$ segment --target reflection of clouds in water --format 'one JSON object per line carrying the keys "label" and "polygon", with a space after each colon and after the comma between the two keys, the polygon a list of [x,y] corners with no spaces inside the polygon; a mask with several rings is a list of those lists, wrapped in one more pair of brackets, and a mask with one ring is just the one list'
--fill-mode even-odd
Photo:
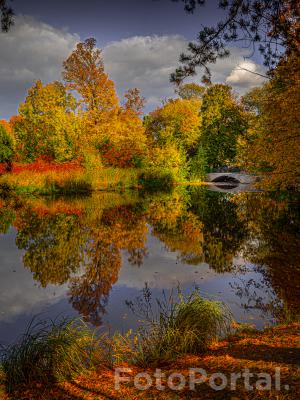
{"label": "reflection of clouds in water", "polygon": [[23,266],[22,259],[22,252],[18,250],[15,244],[15,233],[11,230],[9,234],[4,236],[0,235],[0,252],[1,256],[0,265],[0,321],[10,321],[20,314],[34,314],[38,313],[40,309],[43,309],[47,306],[58,302],[65,296],[67,289],[66,285],[58,287],[50,286],[45,289],[40,287],[34,281],[31,273]]}
{"label": "reflection of clouds in water", "polygon": [[200,281],[202,282],[212,280],[214,274],[206,263],[201,263],[198,265],[190,265],[181,263],[178,259],[178,253],[166,251],[165,247],[161,241],[152,236],[148,235],[147,245],[149,253],[148,257],[145,258],[142,266],[140,267],[131,266],[126,260],[126,253],[123,258],[124,264],[119,275],[118,285],[123,285],[127,287],[140,289],[144,287],[146,281],[152,288],[171,288],[175,286],[179,283],[183,285],[191,284],[191,285]]}

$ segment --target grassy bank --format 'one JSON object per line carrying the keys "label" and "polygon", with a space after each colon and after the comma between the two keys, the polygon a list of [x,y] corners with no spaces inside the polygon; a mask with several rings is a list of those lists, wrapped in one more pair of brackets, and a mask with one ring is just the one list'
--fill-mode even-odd
{"label": "grassy bank", "polygon": [[9,173],[0,176],[0,188],[8,188],[18,194],[37,194],[41,195],[60,194],[73,194],[88,193],[93,191],[108,190],[121,190],[138,187],[138,177],[139,171],[135,169],[102,168],[92,171],[86,171],[82,169],[70,171],[45,171],[41,172],[29,171],[24,171],[17,174]]}
{"label": "grassy bank", "polygon": [[[143,328],[136,333],[128,332],[125,336],[117,332],[112,338],[105,334],[97,335],[81,321],[71,321],[65,320],[48,323],[32,324],[26,333],[15,343],[1,350],[0,396],[4,400],[28,399],[32,400],[103,399],[180,399],[252,399],[297,399],[299,371],[300,323],[292,323],[260,331],[233,323],[229,310],[221,302],[203,299],[196,290],[191,295],[185,296],[180,295],[176,302],[167,298],[164,302],[157,302],[159,312],[154,316],[146,291],[143,301],[129,304],[133,311],[137,305],[138,310],[149,317],[143,321]],[[273,378],[276,366],[281,368],[281,386],[288,385],[290,390],[282,393],[259,390],[246,391],[242,381],[237,382],[237,389],[233,392],[227,387],[215,392],[209,384],[209,376],[215,373],[222,373],[228,377],[231,373],[242,372],[247,368],[255,375],[262,372],[269,373]],[[166,388],[163,392],[153,386],[145,391],[139,391],[133,384],[133,379],[121,385],[119,390],[115,390],[114,373],[116,367],[129,367],[128,376],[132,378],[138,373],[145,372],[154,377],[155,368],[160,368],[165,374],[161,382]],[[187,386],[177,393],[173,391],[166,385],[168,377],[173,373],[179,373],[188,378],[189,368],[202,368],[207,372],[207,378],[192,391]]]}
{"label": "grassy bank", "polygon": [[[281,367],[281,378],[282,392],[257,390],[246,391],[241,381],[237,381],[237,388],[234,392],[227,388],[221,391],[214,391],[209,385],[208,379],[203,383],[196,386],[196,391],[190,391],[187,386],[182,392],[175,392],[168,389],[160,391],[153,387],[146,391],[138,391],[133,384],[133,377],[138,373],[147,371],[152,377],[155,371],[153,367],[141,367],[127,363],[119,364],[119,367],[128,367],[131,371],[126,375],[132,378],[131,382],[121,384],[120,390],[115,390],[114,377],[114,369],[107,365],[102,364],[86,373],[78,375],[76,379],[57,382],[48,386],[32,380],[30,384],[16,386],[14,392],[9,394],[6,389],[4,374],[0,386],[0,395],[2,400],[79,400],[120,399],[124,400],[139,399],[164,399],[168,400],[183,399],[216,399],[220,400],[245,399],[259,399],[294,400],[299,398],[299,373],[300,323],[293,323],[260,331],[245,329],[238,332],[221,341],[212,343],[203,354],[190,354],[179,357],[176,362],[160,365],[167,378],[162,378],[162,384],[167,386],[166,381],[169,376],[174,373],[180,373],[188,379],[189,368],[203,368],[207,373],[208,377],[219,371],[229,378],[231,373],[237,373],[248,368],[252,373],[257,374],[262,372],[269,373],[273,379],[276,367]],[[285,390],[288,384],[289,390]]]}
{"label": "grassy bank", "polygon": [[77,166],[70,168],[61,165],[55,167],[51,166],[39,170],[32,168],[19,168],[14,171],[0,175],[0,191],[12,191],[17,194],[50,195],[60,194],[64,195],[81,194],[88,194],[95,191],[121,191],[127,189],[142,188],[148,191],[169,190],[175,185],[175,179],[173,173],[155,170],[143,170],[135,168],[99,168],[87,169]]}

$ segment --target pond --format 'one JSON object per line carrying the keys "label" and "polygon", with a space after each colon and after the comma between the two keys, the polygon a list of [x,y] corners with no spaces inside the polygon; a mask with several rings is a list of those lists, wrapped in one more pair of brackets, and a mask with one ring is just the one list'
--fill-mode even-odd
{"label": "pond", "polygon": [[98,192],[88,197],[48,198],[28,198],[11,195],[0,199],[0,343],[9,343],[23,333],[34,315],[41,319],[80,316],[94,326],[125,332],[137,324],[136,318],[126,306],[126,300],[132,300],[139,296],[146,283],[151,290],[153,298],[157,298],[179,286],[182,291],[188,292],[197,287],[204,296],[220,300],[228,304],[238,322],[255,324],[259,328],[275,323],[281,318],[289,318],[300,313],[300,273],[299,252],[300,230],[299,203],[293,198],[277,198],[265,193],[227,193],[225,189],[220,193],[201,186],[189,187],[180,187],[171,193],[146,194],[137,192],[113,193]]}

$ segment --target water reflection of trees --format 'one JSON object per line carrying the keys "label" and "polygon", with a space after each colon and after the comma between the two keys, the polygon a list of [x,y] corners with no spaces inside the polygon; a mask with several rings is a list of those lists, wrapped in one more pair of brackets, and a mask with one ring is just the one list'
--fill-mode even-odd
{"label": "water reflection of trees", "polygon": [[220,193],[209,191],[204,188],[192,187],[190,191],[191,195],[191,204],[190,209],[202,222],[203,226],[204,248],[204,260],[212,268],[218,272],[230,272],[233,268],[233,260],[241,248],[244,241],[247,236],[248,230],[247,224],[239,219],[237,215],[238,206],[232,200],[233,196],[229,194]]}
{"label": "water reflection of trees", "polygon": [[114,246],[110,246],[100,241],[94,241],[89,249],[89,254],[90,262],[85,267],[83,275],[71,279],[69,286],[69,294],[70,302],[77,311],[87,320],[91,322],[95,325],[100,325],[102,316],[105,312],[109,294],[113,284],[117,282],[119,270],[121,266],[121,258],[119,249]]}
{"label": "water reflection of trees", "polygon": [[203,225],[197,216],[187,210],[187,198],[183,196],[183,192],[175,192],[172,196],[165,195],[163,199],[158,198],[151,201],[148,211],[148,218],[152,228],[152,234],[165,244],[168,251],[178,251],[180,261],[189,264],[197,264],[203,261],[203,235],[202,231]]}
{"label": "water reflection of trees", "polygon": [[72,273],[76,272],[84,258],[84,252],[86,237],[84,230],[77,215],[68,215],[64,214],[50,215],[39,215],[30,208],[25,208],[18,216],[17,224],[18,230],[16,241],[17,246],[26,252],[23,258],[24,266],[30,269],[33,274],[34,279],[38,281],[44,287],[50,284],[56,284],[60,285],[68,281]]}
{"label": "water reflection of trees", "polygon": [[244,257],[256,265],[256,269],[264,276],[266,282],[269,282],[272,288],[284,306],[293,314],[299,314],[300,284],[300,224],[299,203],[294,196],[290,196],[283,199],[274,198],[267,194],[261,193],[256,194],[241,194],[235,197],[234,201],[238,206],[238,217],[241,221],[245,221],[249,228],[248,239],[244,251]]}
{"label": "water reflection of trees", "polygon": [[146,240],[149,225],[154,236],[164,243],[167,250],[177,252],[179,260],[186,264],[208,263],[212,269],[220,273],[236,270],[235,257],[239,256],[254,264],[263,277],[265,288],[269,283],[270,296],[260,297],[257,293],[256,282],[235,281],[235,292],[243,297],[243,307],[259,309],[265,314],[280,303],[286,306],[294,312],[299,311],[300,286],[299,277],[299,213],[298,204],[288,199],[278,201],[263,193],[233,194],[210,192],[202,187],[194,187],[187,190],[180,189],[171,194],[165,194],[141,199],[135,194],[129,197],[104,194],[84,199],[62,199],[53,201],[31,200],[24,201],[7,199],[0,204],[0,228],[3,233],[7,232],[12,223],[17,229],[16,243],[20,249],[25,250],[23,261],[25,266],[32,271],[34,279],[44,287],[50,284],[60,285],[68,282],[70,303],[87,320],[97,325],[101,323],[111,288],[117,281],[123,258],[127,257],[129,264],[141,266],[147,253]]}
{"label": "water reflection of trees", "polygon": [[143,209],[130,204],[103,209],[96,199],[91,205],[91,199],[87,200],[81,199],[86,207],[73,208],[66,199],[64,207],[62,201],[56,213],[53,204],[49,206],[36,203],[25,204],[18,212],[15,224],[17,231],[16,244],[20,249],[24,250],[23,263],[33,274],[34,279],[44,287],[50,284],[60,285],[68,282],[69,290],[69,299],[74,308],[78,310],[85,319],[96,325],[101,324],[101,318],[104,313],[110,291],[113,284],[117,281],[122,259],[121,254],[122,250],[126,250],[128,255],[128,261],[134,265],[141,265],[146,254],[146,235],[148,230]]}
{"label": "water reflection of trees", "polygon": [[84,318],[96,325],[101,325],[101,317],[105,312],[109,294],[113,284],[117,282],[119,271],[122,263],[121,250],[126,249],[129,255],[128,260],[134,265],[141,264],[146,253],[146,240],[147,228],[144,215],[137,209],[132,206],[122,206],[104,210],[99,224],[90,230],[85,255],[86,261],[83,275],[71,279],[69,293],[70,301],[75,309],[77,309]]}

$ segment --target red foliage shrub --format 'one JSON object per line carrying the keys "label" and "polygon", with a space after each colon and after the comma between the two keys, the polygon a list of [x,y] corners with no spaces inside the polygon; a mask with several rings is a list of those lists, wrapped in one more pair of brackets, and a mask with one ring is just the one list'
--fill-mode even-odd
{"label": "red foliage shrub", "polygon": [[122,168],[134,167],[134,156],[138,156],[137,152],[129,148],[116,148],[109,144],[106,144],[101,147],[101,155],[103,160],[106,165]]}
{"label": "red foliage shrub", "polygon": [[13,163],[12,173],[17,174],[26,171],[36,172],[40,173],[54,171],[73,171],[82,169],[79,161],[74,161],[62,163],[57,163],[50,160],[49,158],[44,157],[38,159],[34,162],[29,164],[17,163]]}
{"label": "red foliage shrub", "polygon": [[6,168],[7,168],[6,164],[2,163],[0,165],[0,175],[5,173],[6,172]]}

